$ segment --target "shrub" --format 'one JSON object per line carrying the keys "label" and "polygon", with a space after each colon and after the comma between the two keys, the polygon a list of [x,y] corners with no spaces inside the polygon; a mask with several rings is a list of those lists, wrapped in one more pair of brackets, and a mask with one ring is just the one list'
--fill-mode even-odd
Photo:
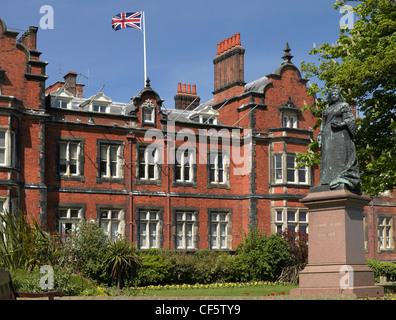
{"label": "shrub", "polygon": [[104,295],[93,282],[86,279],[79,275],[73,274],[69,271],[65,270],[54,270],[54,289],[43,289],[40,285],[40,279],[44,276],[40,272],[38,268],[31,271],[21,269],[13,270],[12,269],[11,274],[15,291],[20,292],[36,293],[54,290],[62,290],[65,296],[90,295]]}
{"label": "shrub", "polygon": [[223,252],[216,252],[208,250],[198,250],[194,255],[193,259],[195,270],[194,276],[193,283],[201,283],[203,284],[215,282],[222,282],[229,281],[233,280],[235,274],[234,269],[233,257],[229,253]]}
{"label": "shrub", "polygon": [[188,252],[173,250],[162,249],[157,251],[158,254],[171,263],[172,267],[166,281],[169,284],[194,284],[199,283],[204,284],[214,282],[221,282],[233,280],[234,275],[233,260],[232,256],[228,253],[224,252],[217,252],[209,250],[198,250],[194,252]]}
{"label": "shrub", "polygon": [[160,250],[152,250],[148,252],[139,252],[138,256],[140,261],[141,266],[137,269],[135,274],[130,277],[124,282],[128,285],[137,286],[141,286],[154,285],[166,283],[169,279],[173,266],[169,259],[166,258],[160,254]]}
{"label": "shrub", "polygon": [[190,253],[173,250],[161,250],[160,253],[161,256],[172,264],[172,268],[166,282],[170,284],[170,283],[174,284],[181,283],[195,283],[196,271],[195,263],[194,258],[194,253]]}
{"label": "shrub", "polygon": [[19,211],[16,213],[3,212],[0,216],[0,264],[8,270],[13,270],[21,268],[26,269],[32,269],[39,265],[50,264],[59,253],[57,248],[52,240],[51,235],[43,230],[37,221],[33,217],[31,223],[28,221],[26,213]]}
{"label": "shrub", "polygon": [[249,235],[244,237],[244,242],[240,243],[237,248],[237,254],[235,258],[236,276],[238,281],[261,281],[259,280],[273,281],[277,279],[281,273],[282,269],[290,259],[290,245],[281,237],[277,233],[270,236],[260,233],[257,227],[252,227],[250,231]]}
{"label": "shrub", "polygon": [[386,277],[387,282],[388,281],[396,281],[396,263],[392,262],[380,261],[371,259],[367,259],[366,263],[374,272],[375,281],[380,283],[380,277]]}
{"label": "shrub", "polygon": [[110,275],[108,271],[108,266],[106,257],[109,241],[107,236],[99,225],[94,222],[81,220],[77,225],[71,236],[67,238],[64,245],[62,266],[67,267],[71,267],[77,273],[81,273],[85,276],[98,281],[106,283],[110,283]]}
{"label": "shrub", "polygon": [[296,232],[289,229],[278,234],[287,241],[291,247],[291,253],[290,260],[286,266],[283,270],[279,280],[292,283],[297,284],[299,280],[299,272],[304,269],[308,261],[308,234],[304,232]]}

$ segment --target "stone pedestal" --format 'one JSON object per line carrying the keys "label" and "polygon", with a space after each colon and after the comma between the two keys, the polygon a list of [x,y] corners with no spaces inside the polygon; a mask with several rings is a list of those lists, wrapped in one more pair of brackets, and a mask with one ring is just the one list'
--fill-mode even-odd
{"label": "stone pedestal", "polygon": [[309,210],[309,226],[308,263],[305,269],[300,272],[299,288],[291,290],[290,295],[333,294],[355,294],[359,297],[383,296],[383,287],[374,285],[374,272],[365,264],[364,247],[363,218],[363,207],[371,201],[370,197],[356,195],[345,189],[329,191],[322,191],[318,192],[311,192],[301,201]]}

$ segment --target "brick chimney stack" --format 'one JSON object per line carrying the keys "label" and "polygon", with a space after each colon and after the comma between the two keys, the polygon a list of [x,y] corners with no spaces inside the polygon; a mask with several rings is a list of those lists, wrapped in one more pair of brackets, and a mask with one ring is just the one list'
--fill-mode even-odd
{"label": "brick chimney stack", "polygon": [[243,47],[241,46],[240,33],[237,33],[232,36],[224,40],[217,44],[217,55],[213,61],[214,65],[214,103],[216,104],[221,102],[232,96],[239,95],[244,92],[244,55],[245,51]]}
{"label": "brick chimney stack", "polygon": [[74,95],[72,96],[79,97],[83,97],[83,89],[84,85],[80,84],[77,84],[77,73],[73,71],[69,71],[64,77],[64,83],[65,89],[70,93]]}
{"label": "brick chimney stack", "polygon": [[18,42],[25,46],[28,50],[36,51],[38,49],[36,48],[37,42],[37,35],[38,27],[32,26],[30,26],[28,30],[18,39]]}
{"label": "brick chimney stack", "polygon": [[183,109],[191,110],[195,109],[198,106],[200,102],[200,97],[197,95],[196,86],[194,83],[193,85],[184,83],[179,82],[178,84],[178,88],[177,93],[174,97],[175,101],[175,108],[185,110]]}
{"label": "brick chimney stack", "polygon": [[76,94],[76,87],[77,73],[75,72],[70,71],[64,76],[65,88],[66,90],[75,96]]}

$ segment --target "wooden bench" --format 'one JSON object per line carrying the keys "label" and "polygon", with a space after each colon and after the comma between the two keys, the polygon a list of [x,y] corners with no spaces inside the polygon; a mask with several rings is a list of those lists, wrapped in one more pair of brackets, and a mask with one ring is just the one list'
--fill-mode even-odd
{"label": "wooden bench", "polygon": [[1,268],[0,269],[0,300],[15,300],[18,298],[39,298],[48,297],[49,300],[54,300],[54,297],[57,296],[62,297],[64,292],[60,291],[54,291],[38,293],[25,293],[15,292],[13,287],[10,272]]}

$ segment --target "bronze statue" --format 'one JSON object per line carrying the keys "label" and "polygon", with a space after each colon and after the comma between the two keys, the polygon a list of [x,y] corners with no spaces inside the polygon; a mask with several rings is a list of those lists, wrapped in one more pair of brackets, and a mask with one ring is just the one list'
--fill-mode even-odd
{"label": "bronze statue", "polygon": [[355,145],[353,139],[356,129],[355,120],[349,104],[344,101],[346,100],[342,97],[340,88],[333,87],[329,90],[328,97],[328,106],[324,111],[322,115],[322,122],[318,138],[319,147],[321,147],[320,181],[318,186],[327,186],[331,189],[342,188],[346,188],[355,193],[360,194],[361,187],[358,163],[356,155]]}

